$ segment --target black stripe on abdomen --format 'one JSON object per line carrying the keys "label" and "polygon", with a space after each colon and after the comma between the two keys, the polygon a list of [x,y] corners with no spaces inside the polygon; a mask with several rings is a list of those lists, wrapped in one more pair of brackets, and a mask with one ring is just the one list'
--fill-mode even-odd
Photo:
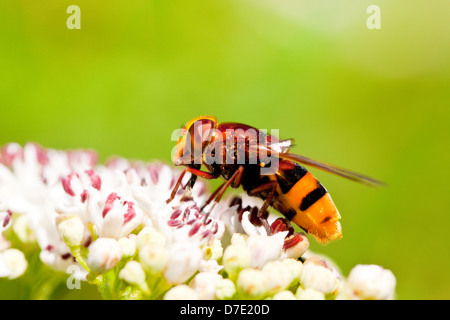
{"label": "black stripe on abdomen", "polygon": [[280,169],[277,174],[277,179],[282,192],[284,194],[288,193],[295,184],[304,176],[309,172],[306,169],[299,165],[291,162],[287,163],[287,161],[280,162]]}
{"label": "black stripe on abdomen", "polygon": [[327,193],[327,191],[318,181],[318,187],[309,193],[303,198],[299,208],[302,212],[306,210],[316,202],[323,196]]}

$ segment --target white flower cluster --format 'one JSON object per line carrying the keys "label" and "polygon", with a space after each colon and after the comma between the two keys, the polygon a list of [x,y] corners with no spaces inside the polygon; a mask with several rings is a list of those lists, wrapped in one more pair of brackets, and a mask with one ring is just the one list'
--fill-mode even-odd
{"label": "white flower cluster", "polygon": [[[0,277],[17,278],[27,272],[27,254],[33,248],[39,251],[40,261],[56,271],[78,270],[77,278],[98,286],[103,297],[113,299],[327,299],[392,299],[395,291],[395,278],[390,271],[374,265],[358,265],[350,273],[348,279],[344,279],[325,259],[320,259],[308,251],[309,243],[305,234],[294,230],[287,220],[271,214],[267,218],[273,235],[268,235],[257,214],[261,202],[251,197],[236,197],[220,202],[206,219],[199,209],[206,199],[205,185],[199,180],[192,191],[192,199],[184,200],[182,188],[171,203],[166,203],[180,174],[167,165],[130,162],[121,158],[112,159],[104,165],[98,165],[93,151],[61,151],[43,148],[35,144],[28,144],[22,147],[14,143],[3,147],[0,152]],[[189,175],[182,182],[187,183]]]}

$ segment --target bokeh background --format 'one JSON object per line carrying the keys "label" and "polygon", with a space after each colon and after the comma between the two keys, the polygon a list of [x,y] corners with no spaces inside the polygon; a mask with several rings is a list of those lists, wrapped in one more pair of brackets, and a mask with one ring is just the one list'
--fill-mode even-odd
{"label": "bokeh background", "polygon": [[[342,214],[343,238],[325,247],[311,240],[313,250],[328,255],[338,264],[345,276],[355,264],[378,264],[392,270],[397,277],[397,299],[450,299],[449,207],[450,3],[446,0],[412,1],[354,0],[283,0],[169,1],[147,0],[123,1],[32,1],[16,0],[0,2],[0,143],[34,141],[45,147],[66,149],[83,148],[96,149],[102,162],[113,155],[148,161],[159,159],[169,162],[174,143],[170,138],[172,131],[194,117],[204,114],[214,114],[221,121],[237,121],[268,129],[279,129],[281,137],[295,138],[297,153],[374,176],[386,182],[389,186],[379,189],[369,188],[326,173],[311,170],[328,189]],[[370,30],[366,27],[367,7],[376,3],[381,9],[381,30]],[[81,10],[81,30],[69,30],[66,26],[67,6],[77,4]],[[14,298],[14,288],[2,281],[0,287],[1,296]],[[73,292],[61,297],[86,298],[90,296]]]}

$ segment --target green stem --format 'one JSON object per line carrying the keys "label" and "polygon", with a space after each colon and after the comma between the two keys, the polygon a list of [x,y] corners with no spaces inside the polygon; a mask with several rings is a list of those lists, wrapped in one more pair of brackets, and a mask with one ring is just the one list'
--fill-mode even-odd
{"label": "green stem", "polygon": [[81,254],[81,247],[79,246],[75,246],[73,247],[69,247],[70,250],[72,254],[76,259],[83,267],[88,273],[90,272],[90,268],[89,267],[84,259]]}

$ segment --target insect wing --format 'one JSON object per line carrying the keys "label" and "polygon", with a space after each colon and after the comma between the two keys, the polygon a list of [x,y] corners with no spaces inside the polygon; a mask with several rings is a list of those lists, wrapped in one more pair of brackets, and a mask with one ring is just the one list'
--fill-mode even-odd
{"label": "insect wing", "polygon": [[381,186],[386,185],[382,182],[367,176],[351,171],[344,169],[325,163],[305,157],[300,155],[288,153],[280,153],[279,156],[282,159],[293,161],[299,163],[319,169],[324,171],[329,172],[348,179],[371,186]]}

